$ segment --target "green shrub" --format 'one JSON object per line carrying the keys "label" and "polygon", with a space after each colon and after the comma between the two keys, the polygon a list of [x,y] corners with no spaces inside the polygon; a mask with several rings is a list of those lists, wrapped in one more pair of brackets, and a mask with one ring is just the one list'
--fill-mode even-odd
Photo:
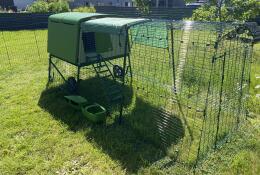
{"label": "green shrub", "polygon": [[31,5],[27,8],[27,11],[33,13],[44,13],[51,12],[55,13],[66,12],[70,11],[68,2],[65,0],[56,0],[48,1],[48,2],[44,0],[37,0]]}
{"label": "green shrub", "polygon": [[49,3],[49,12],[58,13],[62,12],[66,12],[70,11],[68,2],[64,1],[56,1],[58,2],[53,2]]}
{"label": "green shrub", "polygon": [[73,12],[87,12],[92,13],[96,12],[96,9],[93,7],[81,7],[73,9]]}
{"label": "green shrub", "polygon": [[49,10],[48,3],[42,0],[37,0],[39,1],[36,1],[31,5],[27,8],[27,11],[33,13],[45,13],[49,12]]}

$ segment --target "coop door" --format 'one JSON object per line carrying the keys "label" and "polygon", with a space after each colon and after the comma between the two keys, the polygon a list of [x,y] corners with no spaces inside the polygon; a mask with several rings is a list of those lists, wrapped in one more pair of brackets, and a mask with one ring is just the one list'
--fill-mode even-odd
{"label": "coop door", "polygon": [[123,34],[115,34],[100,32],[84,32],[82,34],[83,50],[84,48],[85,57],[87,60],[87,62],[95,62],[95,60],[94,60],[97,56],[98,55],[102,56],[105,60],[111,59],[120,58],[124,56],[125,54],[125,46],[126,36]]}
{"label": "coop door", "polygon": [[83,41],[84,49],[85,53],[90,53],[94,52],[98,54],[99,54],[113,50],[113,46],[112,44],[110,35],[105,33],[91,32],[86,32],[88,33],[83,33],[82,37]]}

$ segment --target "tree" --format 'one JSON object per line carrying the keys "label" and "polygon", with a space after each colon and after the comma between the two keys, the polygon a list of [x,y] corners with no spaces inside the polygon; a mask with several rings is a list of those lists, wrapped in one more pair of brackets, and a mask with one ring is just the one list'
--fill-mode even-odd
{"label": "tree", "polygon": [[193,20],[206,21],[245,21],[256,17],[260,15],[260,2],[257,0],[210,0],[209,4],[204,5],[196,10],[194,12],[192,18]]}
{"label": "tree", "polygon": [[231,6],[230,13],[231,15],[232,13],[233,18],[237,20],[242,20],[242,21],[254,18],[258,16],[260,16],[260,1],[258,0],[245,0],[247,1],[241,0],[232,0],[230,3],[230,8]]}
{"label": "tree", "polygon": [[[260,1],[258,0],[209,0],[209,2],[201,7],[194,11],[192,18],[193,20],[208,21],[245,21],[260,15]],[[151,0],[135,0],[136,5],[137,7],[142,13],[147,14],[149,13],[151,4]],[[193,2],[196,0],[185,0],[185,2]],[[159,0],[155,0],[156,4],[158,4]]]}
{"label": "tree", "polygon": [[[139,11],[140,11],[145,14],[148,14],[150,10],[150,8],[152,5],[156,7],[159,7],[159,4],[160,0],[134,0],[135,3]],[[177,2],[184,2],[182,1],[188,2],[192,2],[197,0],[165,0],[165,5],[168,7],[169,2],[172,1],[176,3]]]}

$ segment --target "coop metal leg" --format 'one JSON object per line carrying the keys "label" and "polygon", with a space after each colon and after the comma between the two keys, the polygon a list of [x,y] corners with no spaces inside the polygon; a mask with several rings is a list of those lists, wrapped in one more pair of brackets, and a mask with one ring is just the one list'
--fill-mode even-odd
{"label": "coop metal leg", "polygon": [[53,56],[49,55],[49,61],[48,74],[48,83],[52,82],[51,81],[51,68],[52,60],[51,62],[52,57]]}
{"label": "coop metal leg", "polygon": [[123,108],[123,104],[121,104],[120,109],[119,122],[120,125],[122,122]]}
{"label": "coop metal leg", "polygon": [[[128,54],[127,56],[128,44],[128,36],[129,38],[128,32],[128,28],[127,31],[125,45],[124,56],[123,69],[124,73],[122,81],[122,87],[124,87],[125,83],[125,77],[127,60]],[[124,105],[123,106],[124,101],[124,94],[122,100],[120,107],[120,111],[119,122],[120,125],[122,122],[123,111]]]}
{"label": "coop metal leg", "polygon": [[80,71],[81,67],[79,65],[77,68],[77,91],[78,91],[80,83]]}
{"label": "coop metal leg", "polygon": [[80,66],[78,66],[77,69],[77,82],[81,81],[80,80]]}
{"label": "coop metal leg", "polygon": [[131,58],[129,54],[128,56],[128,66],[130,73],[131,83],[132,85],[132,79],[133,77],[131,63]]}
{"label": "coop metal leg", "polygon": [[57,67],[52,61],[50,58],[50,65],[53,66],[54,70],[55,69],[65,82],[66,82],[66,79],[61,72]]}

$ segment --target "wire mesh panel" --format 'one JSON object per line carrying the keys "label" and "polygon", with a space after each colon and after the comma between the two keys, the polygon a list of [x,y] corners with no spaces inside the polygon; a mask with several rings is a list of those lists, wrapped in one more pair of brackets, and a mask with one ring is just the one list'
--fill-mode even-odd
{"label": "wire mesh panel", "polygon": [[[81,84],[81,95],[86,91],[90,93],[85,93],[85,98],[91,98],[91,93],[97,94],[96,100],[107,107],[111,107],[110,100],[105,96],[120,87],[124,98],[122,104],[124,108],[123,114],[136,131],[146,139],[161,147],[172,156],[189,165],[195,165],[197,161],[205,156],[211,149],[216,147],[236,129],[241,121],[245,119],[246,113],[245,103],[248,91],[252,46],[252,39],[246,28],[234,24],[220,23],[206,23],[186,21],[173,21],[151,20],[129,26],[128,31],[128,40],[125,46],[129,48],[124,56],[109,60],[104,60],[85,67],[80,72],[80,81],[86,80],[88,85]],[[64,80],[77,76],[77,68],[54,57],[55,64],[64,75]],[[117,76],[116,68],[125,71],[121,76]],[[52,77],[59,77],[57,70],[54,70]],[[111,111],[112,116],[116,116],[117,109]],[[102,77],[100,72],[108,72]],[[110,89],[111,81],[115,89]],[[100,70],[105,64],[106,70]],[[90,90],[93,84],[95,91]]]}
{"label": "wire mesh panel", "polygon": [[[22,30],[18,31],[0,31],[0,55],[1,65],[0,63],[1,68],[6,69],[11,69],[13,66],[18,67],[25,66],[29,66],[35,64],[39,64],[39,60],[42,63],[47,63],[46,56],[47,58],[47,53],[46,44],[47,40],[46,35],[47,37],[47,31],[45,30]],[[42,64],[43,66],[46,64]]]}
{"label": "wire mesh panel", "polygon": [[240,121],[245,119],[245,112],[244,104],[248,90],[250,62],[252,46],[251,40],[246,30],[238,31],[239,26],[235,25],[220,23],[202,23],[187,21],[178,21],[174,22],[166,21],[152,21],[130,27],[131,64],[133,79],[133,86],[138,97],[155,107],[157,112],[147,112],[148,117],[144,117],[138,121],[152,127],[147,129],[154,133],[151,138],[156,139],[172,153],[182,161],[194,164],[197,159],[201,158],[212,148],[216,147],[218,142],[221,141],[234,130]]}

